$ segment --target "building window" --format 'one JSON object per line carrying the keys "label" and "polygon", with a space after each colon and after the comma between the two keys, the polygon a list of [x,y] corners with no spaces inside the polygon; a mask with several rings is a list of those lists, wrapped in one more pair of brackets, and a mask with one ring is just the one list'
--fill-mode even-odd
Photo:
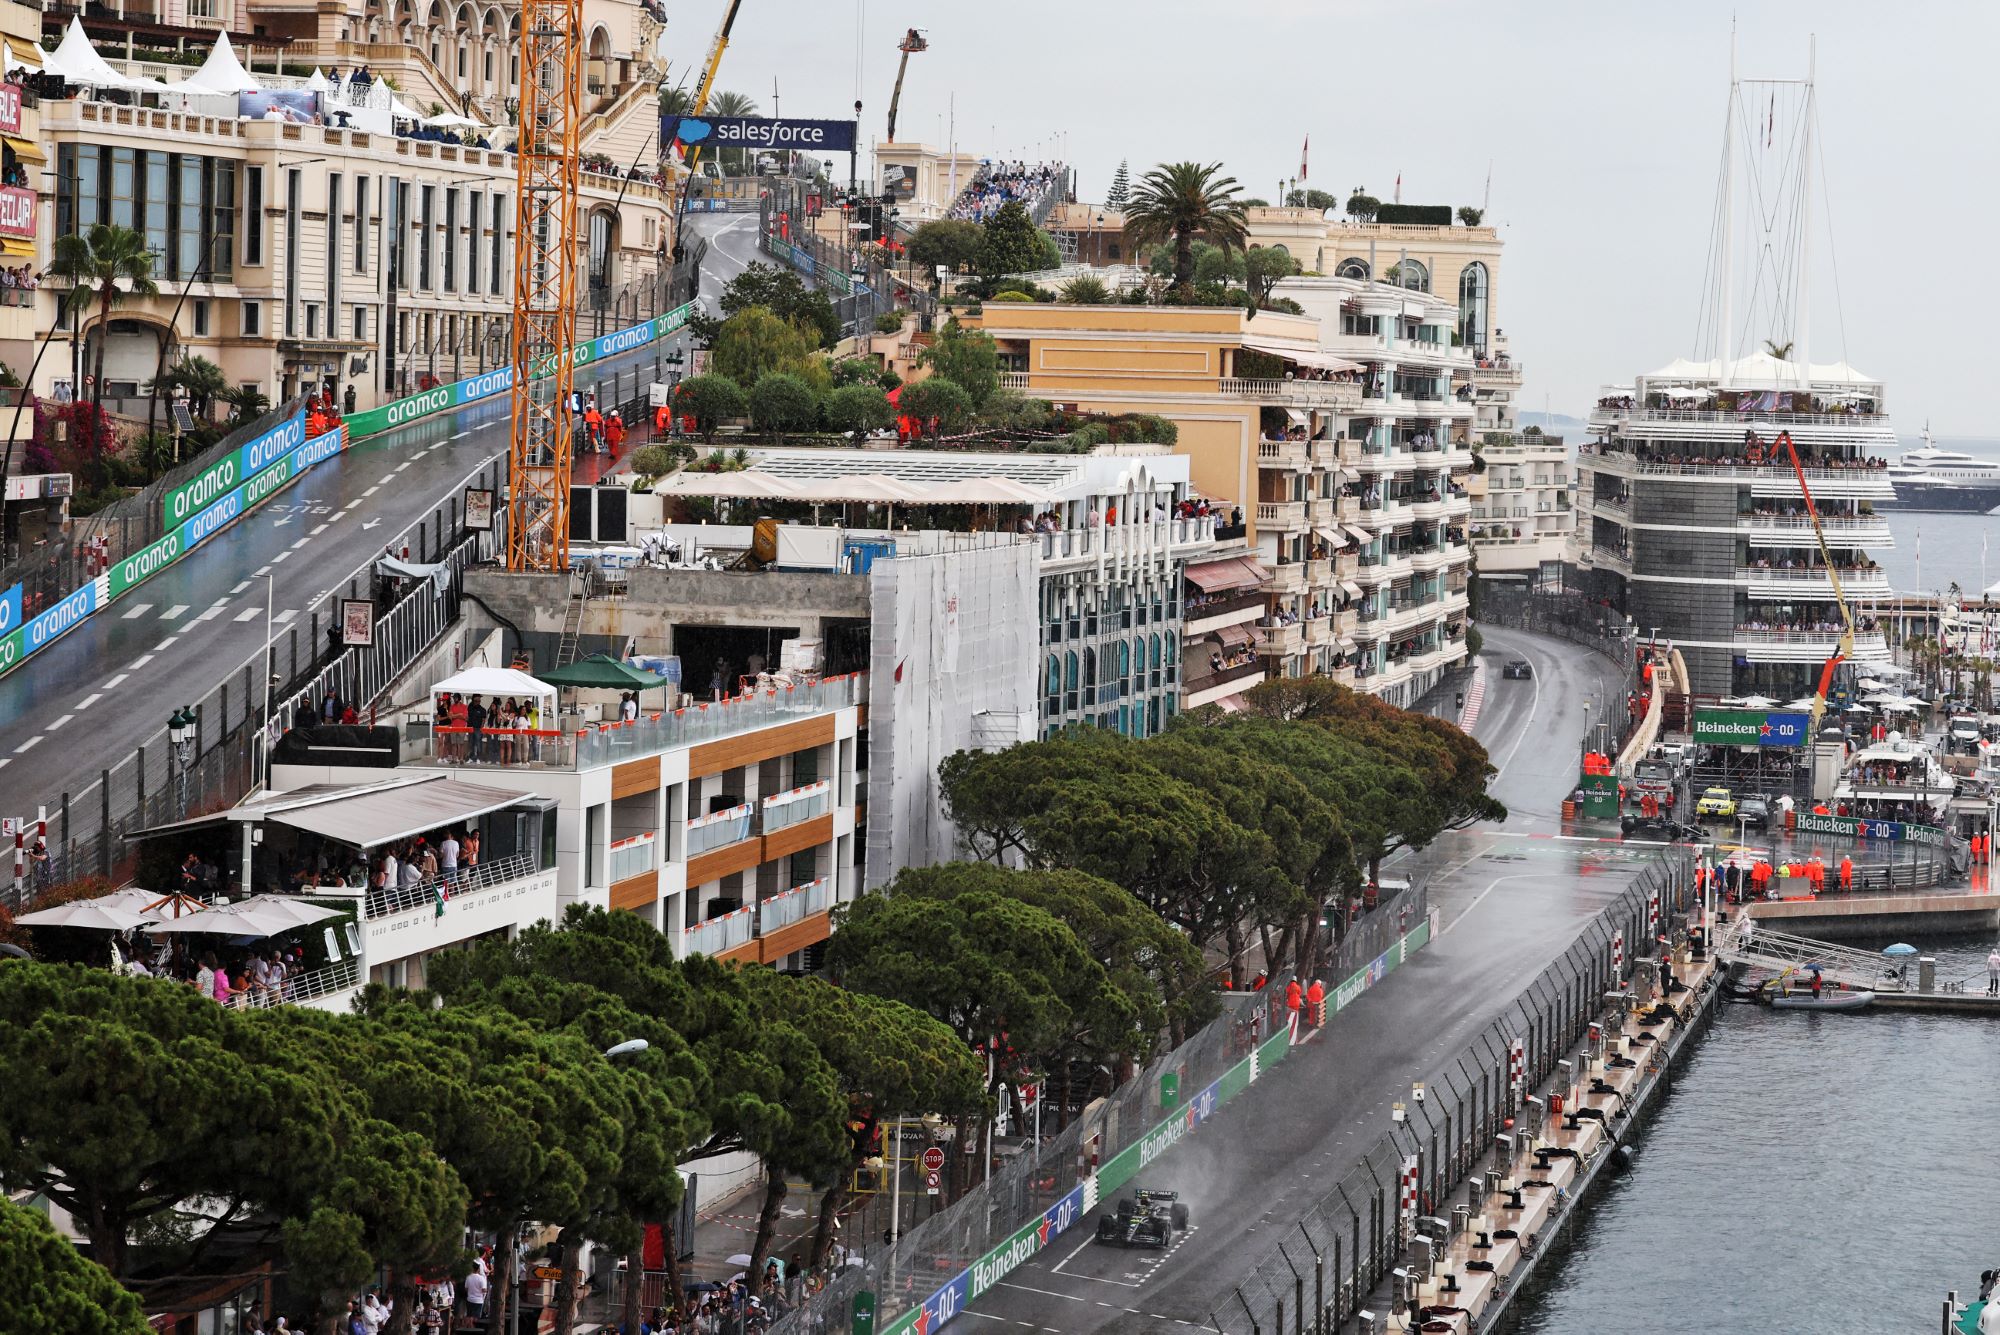
{"label": "building window", "polygon": [[264,169],[258,166],[245,166],[243,262],[249,267],[263,264],[264,209],[263,192]]}
{"label": "building window", "polygon": [[425,184],[421,189],[419,222],[418,263],[418,286],[420,290],[430,291],[432,283],[431,259],[434,222],[435,186]]}
{"label": "building window", "polygon": [[466,241],[466,291],[470,294],[479,294],[481,285],[480,254],[479,250],[482,222],[482,195],[476,191],[468,194]]}
{"label": "building window", "polygon": [[172,172],[175,189],[172,211],[172,223],[174,232],[171,275],[176,278],[206,277],[210,258],[203,253],[205,240],[204,211],[203,158],[197,155],[178,155],[177,169]]}
{"label": "building window", "polygon": [[1406,258],[1392,266],[1388,273],[1390,281],[1406,289],[1426,292],[1430,291],[1430,277],[1427,267],[1419,261]]}
{"label": "building window", "polygon": [[171,204],[178,191],[172,168],[174,155],[156,151],[139,153],[140,180],[138,198],[142,206],[147,248],[154,258],[153,270],[156,275],[167,274],[178,257],[170,244]]}
{"label": "building window", "polygon": [[1342,278],[1365,282],[1370,279],[1370,268],[1366,260],[1358,258],[1350,258],[1340,261],[1335,270],[1335,276]]}
{"label": "building window", "polygon": [[259,303],[254,301],[245,301],[240,304],[241,322],[241,332],[244,337],[258,337],[261,333],[261,308]]}
{"label": "building window", "polygon": [[320,307],[318,302],[304,302],[305,322],[305,336],[308,340],[318,338],[319,328],[319,313]]}
{"label": "building window", "polygon": [[197,299],[192,302],[192,324],[194,336],[205,337],[209,334],[210,302],[204,299]]}
{"label": "building window", "polygon": [[444,232],[442,246],[443,289],[448,292],[456,291],[457,285],[456,258],[457,248],[459,191],[455,188],[447,187],[444,199]]}
{"label": "building window", "polygon": [[488,290],[497,296],[504,291],[502,284],[502,269],[504,261],[505,245],[504,215],[505,195],[496,192],[491,199],[492,233],[490,281]]}
{"label": "building window", "polygon": [[217,16],[217,7],[216,0],[186,0],[186,14],[188,18],[193,19],[214,20]]}
{"label": "building window", "polygon": [[354,231],[355,241],[353,261],[355,274],[367,273],[368,238],[369,177],[358,175],[355,179]]}
{"label": "building window", "polygon": [[225,159],[207,159],[205,176],[208,211],[212,229],[209,254],[205,257],[215,281],[229,281],[234,277],[238,163]]}
{"label": "building window", "polygon": [[1459,335],[1462,345],[1483,354],[1487,346],[1488,273],[1484,263],[1474,262],[1462,270],[1459,287]]}
{"label": "building window", "polygon": [[286,194],[285,257],[285,309],[284,332],[287,338],[297,337],[296,316],[298,301],[298,283],[302,248],[299,233],[302,187],[302,173],[295,169],[287,171]]}
{"label": "building window", "polygon": [[367,336],[367,307],[357,304],[353,309],[352,329],[355,340],[365,340]]}
{"label": "building window", "polygon": [[337,319],[340,297],[339,279],[342,267],[339,260],[342,250],[341,218],[343,182],[340,173],[329,173],[327,181],[327,200],[325,262],[326,284],[326,308],[329,313],[329,333],[334,332],[333,326]]}

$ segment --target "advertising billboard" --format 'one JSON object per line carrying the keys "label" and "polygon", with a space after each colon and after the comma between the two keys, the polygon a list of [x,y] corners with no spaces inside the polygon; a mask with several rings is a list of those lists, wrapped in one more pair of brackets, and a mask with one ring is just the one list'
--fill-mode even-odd
{"label": "advertising billboard", "polygon": [[1799,747],[1805,745],[1811,717],[1806,713],[1770,712],[1759,710],[1699,709],[1695,713],[1693,739],[1696,743],[1733,746]]}
{"label": "advertising billboard", "polygon": [[662,117],[661,136],[662,143],[678,142],[705,150],[728,148],[824,153],[853,151],[856,143],[856,122],[851,120],[808,120],[771,118],[679,115]]}

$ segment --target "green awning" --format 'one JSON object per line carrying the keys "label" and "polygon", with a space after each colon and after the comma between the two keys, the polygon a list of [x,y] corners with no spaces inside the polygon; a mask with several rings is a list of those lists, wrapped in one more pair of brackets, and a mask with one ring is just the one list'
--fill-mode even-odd
{"label": "green awning", "polygon": [[662,687],[670,684],[665,677],[636,668],[608,655],[598,654],[564,667],[536,674],[545,683],[560,686],[631,690],[644,690]]}

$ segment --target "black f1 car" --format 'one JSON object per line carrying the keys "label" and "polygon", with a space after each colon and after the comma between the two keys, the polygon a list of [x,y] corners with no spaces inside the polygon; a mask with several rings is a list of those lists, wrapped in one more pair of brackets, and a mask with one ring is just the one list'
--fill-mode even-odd
{"label": "black f1 car", "polygon": [[1176,1232],[1184,1232],[1188,1227],[1188,1208],[1178,1201],[1177,1193],[1139,1189],[1132,1196],[1119,1201],[1114,1212],[1099,1219],[1096,1230],[1096,1241],[1122,1246],[1162,1248],[1170,1246]]}

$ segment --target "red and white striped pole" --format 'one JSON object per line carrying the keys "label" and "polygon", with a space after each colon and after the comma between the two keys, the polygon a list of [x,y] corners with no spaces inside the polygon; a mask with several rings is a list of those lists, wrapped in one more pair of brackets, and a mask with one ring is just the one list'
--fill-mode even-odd
{"label": "red and white striped pole", "polygon": [[16,906],[20,906],[23,900],[25,877],[25,819],[14,820],[14,866],[13,889]]}
{"label": "red and white striped pole", "polygon": [[1615,932],[1611,948],[1611,959],[1614,983],[1622,985],[1625,943],[1622,928]]}

